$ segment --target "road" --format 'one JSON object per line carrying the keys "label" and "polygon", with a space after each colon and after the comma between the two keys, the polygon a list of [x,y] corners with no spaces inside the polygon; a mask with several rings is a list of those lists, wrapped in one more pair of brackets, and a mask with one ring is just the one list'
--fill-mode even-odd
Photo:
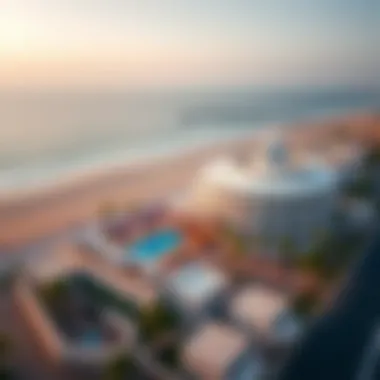
{"label": "road", "polygon": [[380,235],[378,230],[370,244],[352,270],[345,285],[338,296],[335,305],[313,325],[295,349],[289,361],[280,376],[280,380],[354,380],[361,368],[364,354],[380,316]]}
{"label": "road", "polygon": [[356,377],[356,380],[376,380],[376,371],[377,365],[379,361],[380,345],[380,327],[378,323],[372,336],[365,350],[364,349],[363,359]]}

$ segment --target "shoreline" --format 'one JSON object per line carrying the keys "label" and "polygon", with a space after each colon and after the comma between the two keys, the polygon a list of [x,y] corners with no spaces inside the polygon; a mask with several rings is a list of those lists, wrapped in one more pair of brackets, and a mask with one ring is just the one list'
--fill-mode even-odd
{"label": "shoreline", "polygon": [[[341,113],[328,113],[308,117],[292,122],[275,123],[271,122],[264,122],[255,128],[238,131],[231,131],[226,134],[224,130],[221,135],[214,135],[203,140],[201,136],[189,144],[185,145],[186,138],[182,137],[182,142],[169,144],[163,150],[160,141],[155,146],[156,150],[151,150],[147,147],[134,153],[129,152],[128,147],[123,153],[116,150],[117,154],[112,157],[105,155],[102,160],[98,157],[93,161],[80,161],[76,166],[62,170],[58,168],[54,177],[48,176],[44,178],[35,177],[34,183],[8,185],[0,188],[0,211],[4,204],[12,204],[35,198],[40,195],[46,195],[59,189],[69,188],[73,186],[78,186],[82,183],[93,180],[113,171],[134,169],[151,165],[153,161],[161,161],[174,158],[187,153],[191,154],[205,149],[209,149],[228,142],[237,142],[246,138],[251,139],[256,135],[274,128],[286,133],[296,128],[303,129],[309,129],[316,124],[320,126],[333,120],[342,118]],[[354,116],[360,114],[371,114],[375,112],[370,108],[362,108],[342,115]]]}
{"label": "shoreline", "polygon": [[184,147],[179,145],[175,145],[163,152],[158,152],[148,153],[142,157],[125,159],[126,160],[111,161],[107,163],[90,165],[64,174],[62,179],[56,180],[52,180],[40,185],[32,185],[27,188],[19,188],[0,191],[0,210],[5,204],[22,202],[43,196],[60,189],[78,186],[89,181],[95,181],[106,175],[120,170],[127,171],[134,171],[169,160],[186,155],[192,155],[198,152],[218,146],[238,142],[247,137],[251,138],[262,130],[267,130],[265,127],[260,130],[252,130],[233,134],[228,137],[224,137],[212,142],[206,142],[199,141],[193,145]]}
{"label": "shoreline", "polygon": [[[256,130],[232,141],[219,141],[199,147],[191,147],[183,152],[166,155],[142,162],[136,162],[86,173],[68,182],[60,183],[47,189],[39,189],[20,198],[14,197],[8,200],[0,199],[0,248],[11,250],[25,246],[37,240],[79,223],[96,218],[100,206],[104,203],[112,202],[121,207],[163,197],[186,186],[199,166],[216,155],[227,153],[247,153],[257,142],[257,134],[262,130]],[[380,141],[380,114],[373,112],[360,112],[320,121],[302,122],[284,127],[284,133],[296,148],[303,148],[311,141],[329,139],[338,130],[344,129],[357,140],[369,142]]]}

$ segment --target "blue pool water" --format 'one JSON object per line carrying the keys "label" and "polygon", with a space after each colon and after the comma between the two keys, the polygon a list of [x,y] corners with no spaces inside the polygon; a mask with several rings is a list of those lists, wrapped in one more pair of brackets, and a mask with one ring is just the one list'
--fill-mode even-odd
{"label": "blue pool water", "polygon": [[153,264],[166,254],[171,252],[177,248],[182,241],[182,236],[179,231],[172,229],[165,229],[146,236],[127,247],[125,259],[126,261],[130,261],[142,264]]}
{"label": "blue pool water", "polygon": [[80,338],[80,344],[85,347],[90,347],[97,346],[101,344],[103,340],[102,338],[102,334],[98,330],[94,329],[90,329],[86,331],[85,331]]}

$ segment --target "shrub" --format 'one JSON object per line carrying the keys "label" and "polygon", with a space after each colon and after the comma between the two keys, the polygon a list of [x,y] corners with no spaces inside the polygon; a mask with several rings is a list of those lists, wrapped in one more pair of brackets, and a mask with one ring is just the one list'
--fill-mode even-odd
{"label": "shrub", "polygon": [[1,363],[0,365],[0,379],[3,380],[12,380],[16,378],[12,369],[7,367],[8,366],[1,366]]}
{"label": "shrub", "polygon": [[177,313],[171,310],[162,303],[159,302],[154,305],[142,310],[141,310],[138,323],[139,325],[139,330],[141,334],[143,339],[150,341],[154,340],[164,333],[169,331],[177,326],[179,322]]}
{"label": "shrub", "polygon": [[168,346],[163,348],[162,348],[159,354],[159,358],[162,363],[168,367],[175,368],[178,366],[179,362],[180,351],[178,346],[176,344],[172,344]]}
{"label": "shrub", "polygon": [[4,333],[0,333],[0,363],[1,363],[9,357],[11,350],[11,346],[12,346],[10,337]]}
{"label": "shrub", "polygon": [[64,279],[60,279],[53,282],[43,285],[40,290],[39,293],[42,298],[44,302],[48,307],[52,307],[61,301],[66,297],[69,289],[69,284]]}
{"label": "shrub", "polygon": [[120,380],[133,379],[138,377],[139,372],[137,367],[133,359],[129,356],[125,355],[121,355],[116,357],[109,362],[104,372],[104,377],[103,375],[104,380]]}
{"label": "shrub", "polygon": [[310,317],[318,303],[319,299],[319,298],[317,293],[313,291],[308,291],[310,292],[305,292],[298,295],[293,299],[291,306],[292,310],[294,311],[296,315],[298,315],[302,317]]}

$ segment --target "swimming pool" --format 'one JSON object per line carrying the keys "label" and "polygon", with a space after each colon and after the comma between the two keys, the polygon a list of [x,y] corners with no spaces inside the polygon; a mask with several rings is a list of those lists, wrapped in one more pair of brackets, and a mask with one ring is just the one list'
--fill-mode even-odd
{"label": "swimming pool", "polygon": [[131,245],[126,247],[125,261],[146,265],[154,264],[155,263],[166,254],[172,252],[179,247],[183,239],[182,235],[178,230],[172,229],[165,229],[146,236],[138,240]]}
{"label": "swimming pool", "polygon": [[104,341],[102,334],[99,329],[89,329],[85,331],[84,331],[82,335],[80,336],[78,340],[81,346],[84,347],[89,347],[100,346]]}

